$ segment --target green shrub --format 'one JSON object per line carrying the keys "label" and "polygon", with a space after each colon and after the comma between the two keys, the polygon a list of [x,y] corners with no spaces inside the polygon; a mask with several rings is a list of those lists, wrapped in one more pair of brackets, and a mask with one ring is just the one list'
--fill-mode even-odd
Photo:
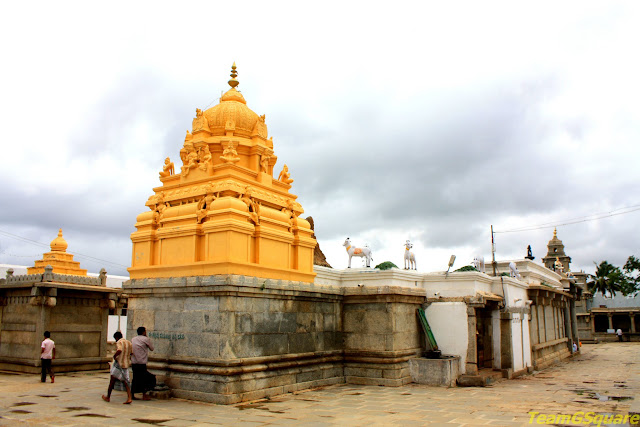
{"label": "green shrub", "polygon": [[454,271],[454,272],[458,272],[475,271],[479,271],[477,268],[471,265],[466,265],[468,266],[464,266]]}
{"label": "green shrub", "polygon": [[376,269],[383,270],[387,270],[393,268],[399,269],[398,268],[393,262],[389,261],[385,261],[375,266]]}

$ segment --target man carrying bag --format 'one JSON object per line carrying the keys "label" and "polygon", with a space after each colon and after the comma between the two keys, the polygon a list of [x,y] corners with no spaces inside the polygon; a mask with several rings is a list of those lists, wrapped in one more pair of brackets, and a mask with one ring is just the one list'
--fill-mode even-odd
{"label": "man carrying bag", "polygon": [[102,399],[109,403],[112,390],[117,379],[124,383],[128,395],[127,401],[123,404],[130,404],[132,401],[132,395],[128,369],[131,365],[132,344],[129,340],[124,339],[121,332],[117,331],[114,335],[114,339],[116,340],[116,353],[114,354],[113,361],[110,372],[111,376],[107,395],[102,395]]}

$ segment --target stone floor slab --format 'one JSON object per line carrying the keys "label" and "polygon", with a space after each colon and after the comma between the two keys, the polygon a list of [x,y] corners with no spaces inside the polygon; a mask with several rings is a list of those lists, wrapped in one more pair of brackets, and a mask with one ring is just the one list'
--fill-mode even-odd
{"label": "stone floor slab", "polygon": [[531,375],[497,383],[487,388],[442,388],[411,384],[400,387],[378,387],[343,384],[307,391],[301,391],[255,402],[226,406],[177,399],[144,401],[135,401],[130,405],[123,405],[126,393],[114,391],[111,403],[102,402],[100,395],[106,392],[108,373],[78,373],[57,375],[55,384],[40,384],[38,376],[0,373],[0,426],[26,425],[91,426],[142,426],[138,419],[169,420],[155,424],[166,427],[287,425],[306,426],[347,425],[351,426],[432,425],[528,425],[530,410],[546,414],[565,414],[577,411],[593,411],[599,413],[626,414],[633,400],[615,400],[619,397],[630,397],[640,401],[640,343],[607,343],[583,346],[582,354],[572,359]]}

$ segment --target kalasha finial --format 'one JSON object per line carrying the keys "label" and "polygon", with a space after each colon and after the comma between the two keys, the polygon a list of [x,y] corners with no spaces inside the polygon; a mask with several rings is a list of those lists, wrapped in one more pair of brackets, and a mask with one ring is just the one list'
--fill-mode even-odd
{"label": "kalasha finial", "polygon": [[236,78],[238,74],[236,70],[237,67],[236,66],[235,62],[234,62],[231,68],[232,68],[230,76],[232,77],[228,82],[228,83],[231,87],[235,89],[239,84],[239,82]]}
{"label": "kalasha finial", "polygon": [[553,237],[556,238],[557,238],[557,228],[554,227],[554,233]]}

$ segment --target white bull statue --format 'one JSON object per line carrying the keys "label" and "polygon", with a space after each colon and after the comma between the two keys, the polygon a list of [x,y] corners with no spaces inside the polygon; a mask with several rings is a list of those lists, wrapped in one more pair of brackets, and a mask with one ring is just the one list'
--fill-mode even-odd
{"label": "white bull statue", "polygon": [[510,273],[510,277],[515,278],[521,280],[522,278],[514,262],[510,262],[509,265]]}
{"label": "white bull statue", "polygon": [[471,263],[472,267],[473,266],[479,271],[483,273],[485,272],[485,264],[484,257],[477,255],[477,257],[476,255]]}
{"label": "white bull statue", "polygon": [[413,246],[413,245],[408,239],[405,244],[404,259],[404,269],[410,269],[417,270],[415,255],[411,250]]}
{"label": "white bull statue", "polygon": [[364,257],[366,261],[366,267],[370,267],[372,259],[372,254],[371,249],[367,247],[363,248],[357,248],[352,246],[351,242],[348,237],[343,244],[345,247],[347,252],[349,256],[349,261],[348,268],[351,268],[351,260],[353,256]]}

